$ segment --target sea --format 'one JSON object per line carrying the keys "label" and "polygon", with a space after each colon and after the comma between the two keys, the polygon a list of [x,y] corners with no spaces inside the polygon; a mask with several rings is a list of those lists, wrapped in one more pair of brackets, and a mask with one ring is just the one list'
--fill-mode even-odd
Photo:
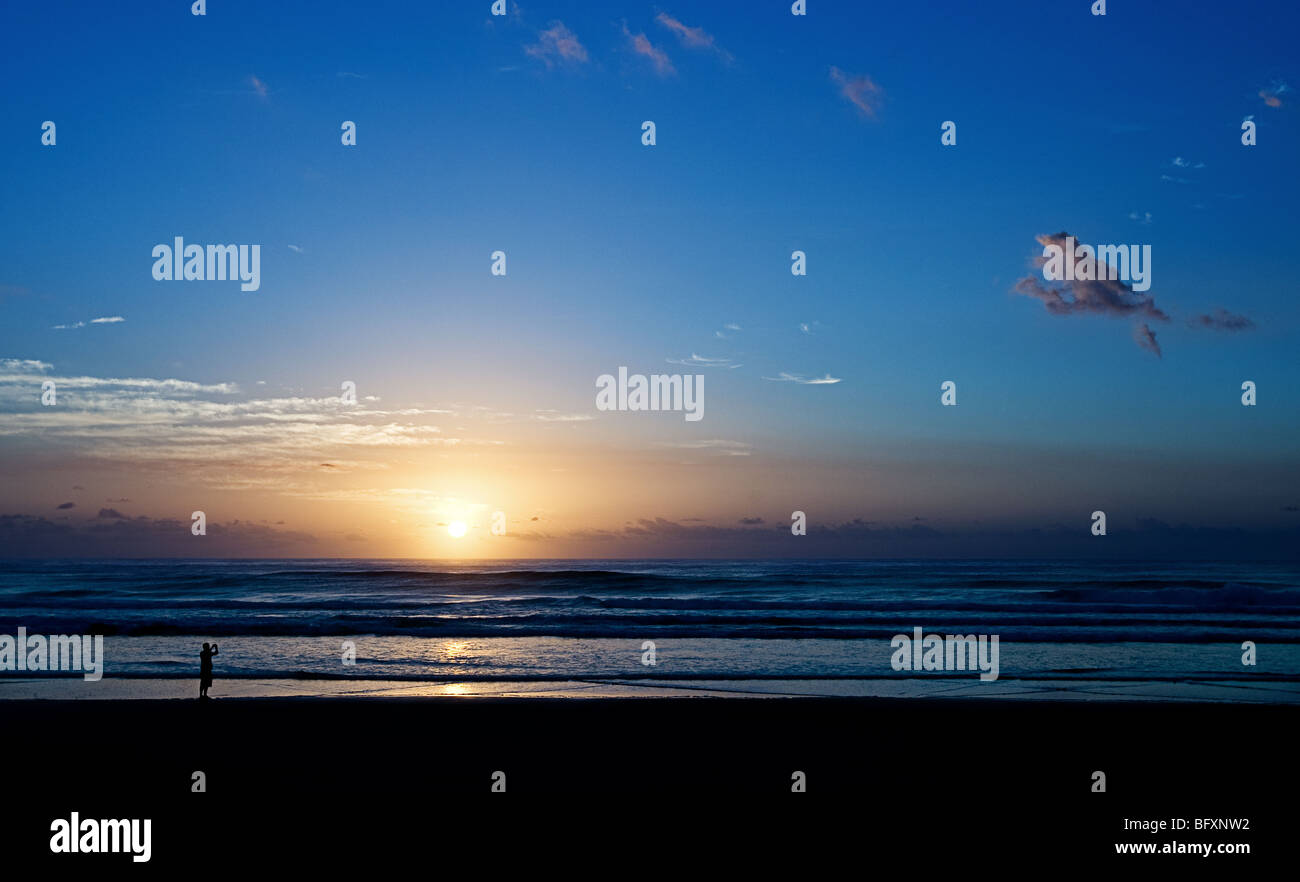
{"label": "sea", "polygon": [[[339,560],[0,560],[0,634],[103,634],[103,679],[92,682],[75,673],[0,670],[0,699],[193,698],[202,643],[217,643],[212,698],[275,696],[647,697],[681,695],[752,697],[861,696],[867,697],[1300,703],[1300,564],[965,560],[777,561],[626,560],[502,561]],[[898,635],[913,637],[917,627],[925,634],[998,636],[998,679],[981,678],[978,670],[898,670]]]}

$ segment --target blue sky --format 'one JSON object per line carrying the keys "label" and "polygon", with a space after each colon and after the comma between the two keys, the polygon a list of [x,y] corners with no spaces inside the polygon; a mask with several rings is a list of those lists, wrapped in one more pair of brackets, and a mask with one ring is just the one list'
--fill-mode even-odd
{"label": "blue sky", "polygon": [[[530,498],[499,503],[481,488],[488,447],[517,450],[516,467],[534,472],[578,467],[594,450],[629,486],[668,478],[688,449],[680,490],[630,504],[626,517],[726,523],[797,508],[825,511],[827,523],[948,518],[1030,530],[1102,508],[1079,489],[1107,487],[1127,519],[1288,529],[1296,520],[1296,11],[1281,4],[888,4],[877,8],[810,0],[809,15],[789,15],[789,4],[509,4],[511,15],[488,15],[489,3],[209,3],[207,16],[183,4],[10,4],[2,11],[6,261],[0,274],[0,358],[33,360],[49,367],[11,372],[0,407],[29,415],[1,438],[13,474],[9,512],[42,514],[52,481],[148,499],[129,516],[164,519],[191,504],[129,490],[161,469],[187,497],[213,492],[231,517],[283,518],[324,535],[284,498],[351,505],[358,494],[416,491],[555,518],[552,535],[599,528],[613,502],[594,489],[568,510],[540,483]],[[369,427],[438,419],[438,461],[367,468],[358,454],[346,504],[272,451],[257,486],[214,483],[189,440],[151,455],[95,447],[103,420],[74,430],[33,416],[31,376],[173,379],[239,389],[232,400],[269,402],[256,419],[283,419],[276,402],[337,396],[340,377],[384,402]],[[1159,355],[1139,346],[1126,315],[1050,315],[1041,302],[1012,292],[1036,270],[1037,235],[1068,231],[1084,242],[1150,244]],[[707,416],[699,427],[675,417],[594,413],[593,379],[622,365],[652,372],[694,355],[738,365],[697,369],[706,375]],[[154,245],[183,235],[188,243],[261,243],[262,289],[150,277]],[[71,383],[72,412],[131,411],[131,396],[78,400]],[[1197,316],[1227,312],[1252,324],[1247,331],[1190,328]],[[750,497],[753,484],[779,471],[795,482]],[[959,384],[958,408],[937,403],[942,380]],[[509,256],[506,278],[488,274],[490,253]],[[1258,145],[1240,144],[1242,119],[1254,116]],[[1259,384],[1259,406],[1239,402],[1243,380]],[[808,253],[808,276],[791,275],[790,252]],[[40,146],[40,123],[58,124],[56,147]],[[940,123],[957,122],[957,145],[940,146]],[[342,147],[342,120],[355,120],[357,147]],[[657,145],[640,144],[641,121],[657,123]],[[833,377],[816,385],[763,378]]]}

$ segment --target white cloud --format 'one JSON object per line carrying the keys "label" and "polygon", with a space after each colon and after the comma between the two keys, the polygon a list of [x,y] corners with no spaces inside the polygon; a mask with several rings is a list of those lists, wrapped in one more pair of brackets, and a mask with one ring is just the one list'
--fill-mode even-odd
{"label": "white cloud", "polygon": [[717,358],[703,357],[693,353],[689,358],[681,359],[665,359],[669,363],[692,367],[724,368],[731,369],[739,368],[743,365],[727,358]]}
{"label": "white cloud", "polygon": [[810,378],[803,375],[786,372],[780,372],[777,377],[763,377],[764,380],[780,382],[791,382],[799,384],[810,385],[836,384],[842,382],[842,378],[834,378],[828,373],[822,377],[816,377]]}

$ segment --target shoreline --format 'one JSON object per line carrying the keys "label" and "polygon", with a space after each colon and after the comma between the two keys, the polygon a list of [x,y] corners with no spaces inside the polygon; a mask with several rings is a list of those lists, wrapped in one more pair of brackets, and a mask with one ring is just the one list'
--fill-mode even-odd
{"label": "shoreline", "polygon": [[[869,678],[835,675],[813,677],[751,676],[746,678],[681,676],[536,676],[524,678],[489,675],[474,677],[373,678],[305,675],[269,677],[250,675],[217,677],[209,701],[274,700],[283,698],[356,699],[382,701],[447,698],[465,702],[507,698],[529,701],[544,699],[591,700],[596,699],[641,700],[704,696],[735,701],[783,698],[817,700],[974,702],[1001,705],[1010,702],[1036,704],[1175,704],[1300,707],[1300,682],[1293,680],[1258,680],[1219,677],[1150,679],[1078,677],[1010,677],[991,682],[960,676]],[[86,704],[132,701],[197,701],[198,678],[182,675],[150,676],[113,675],[94,682],[77,676],[34,678],[0,677],[0,707],[8,708],[15,702],[32,701]]]}

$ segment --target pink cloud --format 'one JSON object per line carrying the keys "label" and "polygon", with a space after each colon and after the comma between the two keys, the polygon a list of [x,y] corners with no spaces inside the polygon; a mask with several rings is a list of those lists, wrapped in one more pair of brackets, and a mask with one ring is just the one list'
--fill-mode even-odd
{"label": "pink cloud", "polygon": [[701,28],[688,26],[666,13],[660,12],[655,19],[659,24],[673,32],[684,46],[691,48],[712,50],[728,62],[732,60],[731,54],[716,45],[714,37]]}
{"label": "pink cloud", "polygon": [[622,29],[631,42],[633,51],[649,59],[660,76],[666,76],[675,74],[675,69],[666,53],[653,45],[643,33],[632,35],[625,24]]}
{"label": "pink cloud", "polygon": [[877,109],[883,97],[883,90],[867,75],[850,75],[836,67],[832,67],[830,72],[831,80],[839,86],[841,95],[856,106],[866,116],[875,118]]}
{"label": "pink cloud", "polygon": [[555,20],[548,29],[540,32],[538,43],[524,47],[526,54],[541,60],[550,68],[557,62],[584,63],[588,61],[588,53],[575,34],[561,22]]}

